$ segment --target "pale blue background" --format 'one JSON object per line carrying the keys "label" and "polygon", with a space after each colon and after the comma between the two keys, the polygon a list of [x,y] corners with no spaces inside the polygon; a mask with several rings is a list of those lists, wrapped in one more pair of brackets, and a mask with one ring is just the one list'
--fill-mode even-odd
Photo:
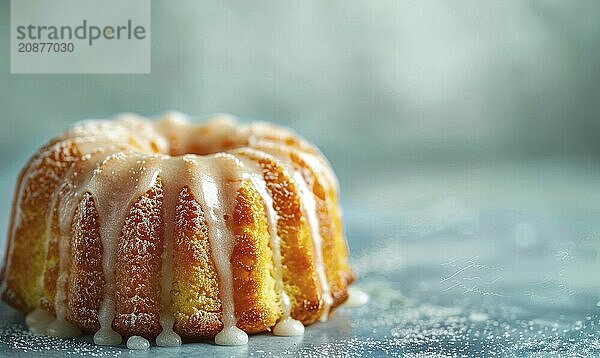
{"label": "pale blue background", "polygon": [[[275,345],[268,336],[238,355],[252,352],[325,353],[399,354],[403,352],[480,353],[600,353],[600,277],[600,140],[600,4],[596,1],[312,1],[185,1],[152,3],[152,75],[9,75],[9,1],[0,2],[0,191],[6,199],[0,203],[0,230],[5,231],[16,172],[37,147],[78,119],[104,117],[126,110],[151,115],[174,109],[199,118],[225,111],[247,120],[263,119],[289,126],[317,144],[329,157],[340,178],[348,236],[359,283],[373,298],[373,305],[353,313],[340,313],[335,324],[313,329],[299,344]],[[14,341],[4,328],[0,330],[0,345],[15,352],[21,349]],[[9,312],[11,323],[20,317]]]}

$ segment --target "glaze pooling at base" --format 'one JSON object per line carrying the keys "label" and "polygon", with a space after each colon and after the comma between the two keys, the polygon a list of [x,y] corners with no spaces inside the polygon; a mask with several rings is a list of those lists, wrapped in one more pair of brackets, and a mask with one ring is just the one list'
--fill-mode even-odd
{"label": "glaze pooling at base", "polygon": [[46,334],[50,336],[61,338],[71,338],[78,337],[82,335],[82,331],[77,327],[63,319],[57,319],[49,325],[46,330]]}
{"label": "glaze pooling at base", "polygon": [[299,321],[291,318],[291,303],[288,295],[284,292],[282,292],[282,300],[283,314],[280,320],[273,329],[273,333],[278,336],[298,336],[303,335],[305,326]]}
{"label": "glaze pooling at base", "polygon": [[156,338],[156,345],[164,347],[174,347],[182,345],[182,340],[180,336],[173,331],[174,319],[172,314],[168,313],[162,313],[162,317],[160,319],[161,326],[163,330]]}
{"label": "glaze pooling at base", "polygon": [[145,350],[149,348],[150,346],[150,342],[146,339],[144,337],[138,336],[131,336],[127,341],[127,348],[131,349],[132,350]]}
{"label": "glaze pooling at base", "polygon": [[[256,158],[267,158],[281,166],[297,189],[301,203],[301,213],[310,231],[316,276],[321,290],[321,320],[327,320],[333,300],[325,272],[321,237],[315,195],[302,176],[290,161],[288,150],[292,147],[315,173],[323,176],[323,185],[337,192],[337,181],[327,162],[313,146],[285,131],[262,124],[238,125],[231,119],[222,117],[199,125],[188,122],[180,114],[171,114],[155,122],[149,122],[132,115],[124,115],[113,121],[85,121],[64,135],[64,140],[80,140],[81,157],[74,161],[59,187],[65,189],[65,195],[58,195],[59,188],[52,197],[59,212],[60,239],[59,244],[59,274],[56,282],[55,317],[39,308],[28,315],[28,325],[35,331],[63,336],[74,336],[81,333],[68,320],[66,301],[71,253],[70,240],[73,228],[73,218],[85,195],[91,196],[96,206],[103,252],[102,259],[102,272],[105,281],[98,313],[99,330],[94,334],[94,342],[103,345],[121,344],[124,338],[112,328],[116,313],[115,268],[119,243],[126,218],[132,205],[160,181],[162,185],[162,212],[164,216],[160,278],[160,332],[156,340],[158,346],[176,346],[181,344],[181,338],[174,330],[175,320],[171,306],[173,270],[174,221],[178,197],[185,186],[203,207],[209,233],[211,256],[218,278],[223,328],[215,337],[215,343],[226,345],[247,344],[247,333],[238,328],[234,301],[231,255],[235,238],[227,218],[233,217],[236,196],[244,181],[249,181],[262,199],[266,211],[270,246],[273,253],[274,280],[281,314],[272,331],[277,335],[292,336],[304,333],[304,325],[292,317],[292,303],[285,289],[282,276],[281,239],[277,232],[278,215]],[[137,338],[131,344],[138,346],[141,340]]]}
{"label": "glaze pooling at base", "polygon": [[343,305],[344,307],[353,308],[361,307],[368,303],[370,299],[369,295],[365,292],[361,290],[353,288],[349,288],[349,296],[347,300]]}
{"label": "glaze pooling at base", "polygon": [[273,329],[273,333],[278,336],[300,336],[304,334],[305,327],[302,323],[297,320],[288,317],[280,320]]}
{"label": "glaze pooling at base", "polygon": [[215,343],[218,345],[229,346],[233,346],[244,345],[248,343],[248,337],[247,333],[235,326],[227,326],[215,336]]}
{"label": "glaze pooling at base", "polygon": [[46,334],[47,327],[56,319],[53,315],[46,311],[40,308],[37,308],[26,316],[25,322],[30,331],[37,334]]}

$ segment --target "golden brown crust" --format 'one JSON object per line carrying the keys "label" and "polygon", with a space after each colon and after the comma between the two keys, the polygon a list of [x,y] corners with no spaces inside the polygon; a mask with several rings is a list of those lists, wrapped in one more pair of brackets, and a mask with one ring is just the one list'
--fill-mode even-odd
{"label": "golden brown crust", "polygon": [[[11,207],[11,211],[9,225],[8,238],[6,244],[6,249],[4,257],[4,264],[0,272],[0,282],[5,282],[7,279],[7,266],[9,255],[12,250],[13,244],[12,236],[16,223],[17,207],[19,200],[22,183],[26,171],[29,166],[29,162],[19,173],[16,183]],[[0,293],[2,299],[15,307],[19,306],[16,301],[11,303],[12,299],[15,295],[10,293],[11,289],[7,286],[7,290]],[[19,309],[23,311],[25,309]]]}
{"label": "golden brown crust", "polygon": [[54,191],[62,178],[70,168],[71,164],[79,159],[81,155],[74,141],[67,140],[50,146],[33,157],[23,175],[21,188],[17,188],[20,202],[11,219],[15,226],[14,235],[10,236],[12,257],[10,258],[11,266],[7,272],[6,283],[7,289],[3,296],[7,302],[17,309],[27,312],[31,311],[37,306],[42,295],[42,276],[45,269],[46,247],[46,225],[49,209],[48,204]]}
{"label": "golden brown crust", "polygon": [[100,327],[98,315],[103,294],[104,278],[102,265],[103,249],[99,227],[99,217],[92,194],[86,193],[79,205],[74,217],[71,244],[72,257],[69,282],[69,288],[67,292],[68,312],[67,319],[88,332],[96,332]]}
{"label": "golden brown crust", "polygon": [[208,227],[203,209],[191,193],[188,187],[184,187],[179,195],[175,220],[173,263],[172,307],[172,311],[176,320],[174,331],[184,337],[214,337],[223,327],[221,320],[221,302],[219,298],[218,278],[211,254],[210,242],[208,232]]}
{"label": "golden brown crust", "polygon": [[[340,270],[340,275],[346,280],[346,289],[355,280],[355,276],[350,267],[349,262],[349,251],[343,230],[342,219],[335,192],[332,191],[327,194],[330,210],[330,214],[333,232],[335,233],[334,237],[335,255],[339,258]],[[339,303],[342,304],[345,300]]]}
{"label": "golden brown crust", "polygon": [[277,232],[281,239],[282,272],[284,287],[292,302],[292,317],[306,324],[310,324],[318,319],[323,308],[321,300],[322,292],[317,276],[313,250],[313,245],[306,220],[302,215],[298,192],[294,184],[279,165],[270,160],[262,159],[259,162],[263,170],[265,182],[273,200],[279,219],[277,223]]}
{"label": "golden brown crust", "polygon": [[42,288],[43,296],[41,297],[40,304],[42,308],[55,315],[55,302],[57,283],[59,272],[59,248],[60,232],[58,220],[58,211],[55,204],[55,208],[50,208],[50,227],[46,234],[46,260],[44,263],[44,267]]}
{"label": "golden brown crust", "polygon": [[326,277],[329,284],[329,289],[333,300],[332,307],[336,307],[348,298],[347,284],[343,268],[340,261],[341,257],[337,253],[335,247],[335,234],[331,218],[330,209],[331,204],[326,196],[324,188],[311,168],[301,159],[291,152],[290,157],[299,170],[311,191],[315,194],[315,198],[317,209],[317,218],[319,221],[319,231],[322,240],[321,245]]}
{"label": "golden brown crust", "polygon": [[155,338],[161,331],[160,321],[161,303],[160,280],[162,262],[161,257],[163,250],[163,235],[164,225],[162,211],[162,200],[163,188],[159,177],[156,184],[144,195],[133,204],[125,221],[118,244],[115,268],[115,316],[112,326],[114,330],[126,336],[137,335]]}
{"label": "golden brown crust", "polygon": [[234,299],[238,327],[249,333],[255,333],[267,330],[274,325],[281,314],[281,308],[279,304],[279,296],[276,292],[274,275],[273,254],[270,244],[270,236],[267,224],[266,210],[259,194],[252,186],[249,180],[245,180],[238,192],[233,218],[230,223],[233,227],[235,242],[230,259],[233,279]]}

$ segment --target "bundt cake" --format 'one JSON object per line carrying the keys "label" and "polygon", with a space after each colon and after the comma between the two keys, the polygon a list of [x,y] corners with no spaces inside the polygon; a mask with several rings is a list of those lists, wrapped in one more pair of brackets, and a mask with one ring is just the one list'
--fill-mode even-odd
{"label": "bundt cake", "polygon": [[325,158],[313,145],[289,131],[263,122],[244,125],[222,115],[197,125],[180,114],[172,113],[152,121],[128,113],[111,120],[92,120],[81,122],[37,151],[19,175],[13,202],[1,289],[2,299],[16,309],[28,313],[26,321],[32,331],[62,337],[73,337],[85,332],[93,333],[96,344],[117,345],[126,337],[155,339],[158,346],[180,345],[182,339],[214,338],[218,345],[246,344],[247,334],[271,330],[278,335],[301,334],[307,324],[327,319],[335,307],[347,300],[349,284],[353,281],[337,198],[337,180]]}

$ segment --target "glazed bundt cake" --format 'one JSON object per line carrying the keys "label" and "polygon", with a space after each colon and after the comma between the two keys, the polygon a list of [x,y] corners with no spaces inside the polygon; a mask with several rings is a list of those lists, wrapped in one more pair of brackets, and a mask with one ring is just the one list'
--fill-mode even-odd
{"label": "glazed bundt cake", "polygon": [[245,344],[248,334],[270,330],[279,335],[302,334],[305,325],[327,318],[348,296],[348,285],[353,281],[337,198],[337,180],[326,160],[314,146],[287,130],[265,123],[242,125],[224,115],[199,124],[190,123],[181,114],[171,113],[153,122],[129,113],[110,120],[84,121],[40,149],[23,169],[17,181],[1,287],[2,299],[13,307],[28,314],[26,321],[32,331],[67,338],[89,331],[97,344],[120,344],[123,337],[142,336],[162,346],[179,345],[182,339],[213,338],[219,344]]}

